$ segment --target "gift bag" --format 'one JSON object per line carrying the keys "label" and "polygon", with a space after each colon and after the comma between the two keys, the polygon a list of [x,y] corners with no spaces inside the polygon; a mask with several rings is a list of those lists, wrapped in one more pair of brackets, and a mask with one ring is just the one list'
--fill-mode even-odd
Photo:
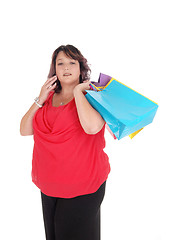
{"label": "gift bag", "polygon": [[108,126],[107,127],[110,133],[114,136],[119,140],[124,137],[130,135],[131,139],[134,136],[146,126],[152,122],[158,108],[157,102],[156,103],[123,84],[117,80],[107,75],[100,73],[98,82],[91,82],[90,86],[93,90],[86,90],[87,94],[85,96],[89,102],[101,115],[106,122]]}

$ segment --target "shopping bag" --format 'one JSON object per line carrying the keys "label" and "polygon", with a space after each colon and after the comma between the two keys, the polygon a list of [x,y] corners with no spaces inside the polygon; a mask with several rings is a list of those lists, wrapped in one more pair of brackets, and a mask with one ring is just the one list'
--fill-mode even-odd
{"label": "shopping bag", "polygon": [[130,135],[131,139],[134,136],[146,126],[152,122],[158,108],[158,104],[149,99],[137,92],[115,79],[107,75],[100,73],[98,82],[91,82],[90,86],[93,90],[86,90],[87,94],[85,96],[91,105],[99,112],[106,122],[110,130],[114,135],[119,140],[124,137]]}
{"label": "shopping bag", "polygon": [[[99,91],[103,89],[104,89],[105,86],[106,88],[109,82],[112,78],[112,77],[102,73],[100,73],[99,77],[98,82],[93,82],[95,81],[90,82],[93,84],[90,84],[90,88],[95,91]],[[139,133],[143,128],[139,129],[141,130],[138,130],[131,134],[129,134],[129,136],[131,139]],[[114,139],[117,139],[113,132],[112,132],[106,122],[106,127],[107,129],[110,133]]]}

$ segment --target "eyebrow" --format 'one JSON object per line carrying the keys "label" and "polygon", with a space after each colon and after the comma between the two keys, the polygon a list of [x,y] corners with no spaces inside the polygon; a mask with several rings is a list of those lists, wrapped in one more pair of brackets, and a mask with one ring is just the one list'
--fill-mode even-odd
{"label": "eyebrow", "polygon": [[[58,59],[57,61],[64,59],[62,58],[63,59]],[[75,59],[70,59],[73,60]]]}

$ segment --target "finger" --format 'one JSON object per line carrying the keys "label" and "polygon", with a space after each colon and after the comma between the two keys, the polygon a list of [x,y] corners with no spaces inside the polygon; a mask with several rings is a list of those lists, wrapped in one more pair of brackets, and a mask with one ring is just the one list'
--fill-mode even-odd
{"label": "finger", "polygon": [[43,84],[45,85],[51,81],[58,79],[57,78],[57,76],[54,76],[50,78]]}
{"label": "finger", "polygon": [[91,83],[90,79],[89,81],[88,79],[86,83],[89,85]]}
{"label": "finger", "polygon": [[83,82],[87,83],[91,83],[91,81],[89,80],[84,80]]}
{"label": "finger", "polygon": [[54,89],[56,87],[57,83],[56,82],[52,85],[52,89]]}
{"label": "finger", "polygon": [[56,83],[52,84],[54,85],[50,84],[49,85],[47,88],[49,90],[50,88],[50,90],[55,88],[56,87]]}
{"label": "finger", "polygon": [[53,77],[48,79],[45,84],[46,84],[53,81],[57,80],[57,76],[55,76]]}
{"label": "finger", "polygon": [[53,84],[56,80],[58,78],[54,78],[56,79],[53,79],[46,84],[43,85],[47,88],[51,85],[53,85]]}

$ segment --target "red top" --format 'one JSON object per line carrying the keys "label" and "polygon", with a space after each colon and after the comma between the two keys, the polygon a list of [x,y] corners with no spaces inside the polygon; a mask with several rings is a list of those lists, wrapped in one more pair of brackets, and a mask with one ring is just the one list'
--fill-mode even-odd
{"label": "red top", "polygon": [[105,140],[104,136],[105,124],[101,130],[96,134],[86,134],[80,123],[74,97],[68,104],[57,107],[52,106],[52,97],[54,92],[50,92],[49,96],[45,102],[43,107],[38,109],[35,114],[33,119],[34,139],[34,143],[32,165],[32,182],[45,194],[52,197],[71,198],[81,195],[93,193],[98,190],[101,185],[107,178],[110,171],[110,167],[108,155],[102,150],[105,146]]}

